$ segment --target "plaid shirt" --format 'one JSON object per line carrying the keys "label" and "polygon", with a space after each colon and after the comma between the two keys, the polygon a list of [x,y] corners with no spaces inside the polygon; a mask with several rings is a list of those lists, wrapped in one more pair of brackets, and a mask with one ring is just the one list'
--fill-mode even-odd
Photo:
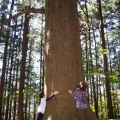
{"label": "plaid shirt", "polygon": [[86,91],[82,91],[79,89],[76,90],[76,91],[71,94],[71,96],[75,98],[76,100],[76,107],[82,109],[87,108],[87,104],[86,95]]}

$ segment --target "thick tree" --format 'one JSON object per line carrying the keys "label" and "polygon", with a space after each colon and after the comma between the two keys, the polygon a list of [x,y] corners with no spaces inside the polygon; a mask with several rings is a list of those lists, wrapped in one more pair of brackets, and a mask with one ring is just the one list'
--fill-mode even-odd
{"label": "thick tree", "polygon": [[45,91],[47,96],[48,96],[57,89],[60,93],[56,96],[51,101],[47,103],[47,106],[45,115],[43,119],[46,120],[81,120],[95,120],[97,119],[90,109],[90,107],[86,113],[85,118],[80,117],[82,118],[79,119],[79,113],[75,105],[75,101],[70,95],[68,92],[69,87],[70,88],[74,91],[76,87],[79,82],[80,81],[84,81],[84,77],[82,59],[82,55],[80,42],[79,29],[79,24],[77,10],[77,1],[75,0],[46,0],[46,32],[45,53]]}

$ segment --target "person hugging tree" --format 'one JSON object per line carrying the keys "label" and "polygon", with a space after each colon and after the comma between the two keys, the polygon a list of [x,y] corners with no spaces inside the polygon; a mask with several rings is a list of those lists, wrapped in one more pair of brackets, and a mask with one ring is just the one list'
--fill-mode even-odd
{"label": "person hugging tree", "polygon": [[76,106],[79,112],[79,118],[84,119],[85,119],[85,112],[87,109],[88,108],[87,103],[86,91],[86,87],[87,87],[86,83],[82,81],[81,80],[77,88],[73,93],[72,90],[69,89],[68,91],[71,95],[72,97],[76,99]]}
{"label": "person hugging tree", "polygon": [[51,96],[47,98],[44,96],[44,92],[42,90],[39,94],[40,100],[37,112],[37,119],[35,120],[42,120],[45,110],[46,106],[46,101],[48,101],[52,99],[52,98],[60,92],[56,91],[55,91]]}

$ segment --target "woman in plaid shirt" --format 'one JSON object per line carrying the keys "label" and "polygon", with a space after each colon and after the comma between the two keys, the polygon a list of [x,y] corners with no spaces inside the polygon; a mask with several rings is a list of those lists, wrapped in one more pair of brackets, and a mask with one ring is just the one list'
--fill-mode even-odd
{"label": "woman in plaid shirt", "polygon": [[75,91],[73,93],[72,90],[69,89],[68,91],[71,95],[73,97],[76,99],[76,107],[80,109],[84,109],[87,108],[87,104],[86,95],[86,83],[81,81],[79,84],[79,85]]}
{"label": "woman in plaid shirt", "polygon": [[[85,108],[86,110],[88,106],[87,105],[86,89],[86,83],[82,81],[81,81],[78,86],[76,90],[73,92],[71,92],[73,91],[69,89],[68,91],[71,95],[73,97],[76,99],[76,107],[79,109],[80,113],[83,112],[84,114],[85,110]],[[81,109],[82,111],[80,111]],[[82,115],[83,115],[83,114],[82,113]],[[80,117],[81,117],[81,116],[80,115]]]}

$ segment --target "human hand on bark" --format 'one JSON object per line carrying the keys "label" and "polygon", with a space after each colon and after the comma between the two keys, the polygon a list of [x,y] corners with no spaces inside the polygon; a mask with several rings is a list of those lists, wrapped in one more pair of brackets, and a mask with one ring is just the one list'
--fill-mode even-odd
{"label": "human hand on bark", "polygon": [[52,94],[56,95],[60,92],[58,91],[56,91]]}
{"label": "human hand on bark", "polygon": [[71,95],[72,94],[72,90],[68,89],[68,91]]}

